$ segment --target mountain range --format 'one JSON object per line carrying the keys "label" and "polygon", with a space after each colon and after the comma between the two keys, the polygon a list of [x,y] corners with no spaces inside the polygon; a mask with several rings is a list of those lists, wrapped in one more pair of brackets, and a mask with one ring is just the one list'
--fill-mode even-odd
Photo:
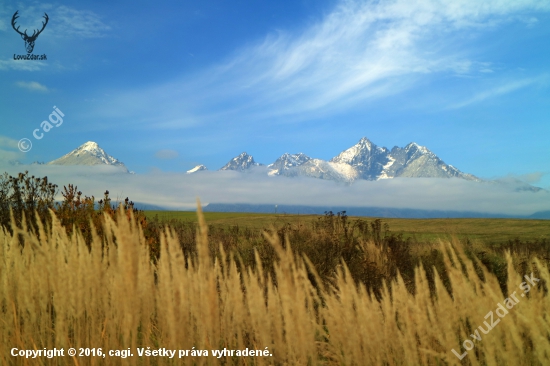
{"label": "mountain range", "polygon": [[[379,147],[364,136],[353,146],[343,151],[328,161],[320,159],[312,158],[302,153],[293,154],[285,153],[274,162],[266,166],[268,175],[293,177],[304,176],[337,181],[350,182],[358,179],[369,180],[391,179],[396,177],[449,178],[460,178],[475,181],[480,181],[480,179],[470,174],[464,173],[453,166],[447,164],[427,148],[413,142],[402,148],[395,146],[390,150],[385,147]],[[244,171],[257,166],[265,166],[254,161],[254,157],[244,152],[232,159],[219,170],[229,170]],[[188,172],[203,170],[196,167]]]}
{"label": "mountain range", "polygon": [[[252,172],[269,176],[296,177],[308,177],[350,183],[357,180],[367,180],[371,181],[398,178],[457,178],[484,184],[505,185],[518,192],[523,191],[537,192],[543,190],[512,177],[495,180],[482,180],[471,174],[465,173],[446,163],[426,147],[413,142],[403,147],[394,146],[391,150],[384,147],[379,147],[366,138],[361,138],[357,143],[328,160],[313,158],[302,153],[284,153],[272,163],[267,165],[256,162],[252,156],[244,152],[228,161],[219,171]],[[431,218],[436,217],[513,217],[505,215],[487,214],[476,212],[425,210],[376,207],[340,207],[279,205],[280,212],[321,214],[328,210],[336,211],[347,210],[349,214],[363,216]],[[98,165],[119,167],[121,172],[130,173],[124,163],[108,154],[96,142],[88,141],[69,153],[46,164],[49,165],[74,165],[85,166]],[[259,212],[277,212],[277,207],[270,204],[219,203],[210,202],[204,211]],[[549,219],[550,211],[541,211],[521,218]],[[203,165],[198,165],[192,169],[188,170],[186,174],[200,174],[208,168]],[[150,209],[168,209],[165,207],[160,207],[142,204]]]}
{"label": "mountain range", "polygon": [[[375,180],[390,179],[399,177],[408,178],[457,178],[479,182],[483,181],[472,174],[462,172],[453,166],[446,163],[426,147],[413,142],[401,148],[396,146],[390,150],[385,147],[379,147],[363,136],[354,146],[343,151],[328,161],[310,157],[302,153],[291,154],[285,153],[272,163],[267,165],[256,162],[252,156],[244,152],[233,158],[218,170],[243,172],[252,171],[259,171],[271,176],[297,177],[301,176],[350,183],[356,180]],[[132,173],[121,161],[109,155],[96,142],[88,141],[69,153],[46,164],[53,165],[107,165],[119,167],[123,172]],[[516,191],[538,191],[542,189],[517,180],[511,182],[509,178],[493,181],[487,183],[512,185]],[[188,174],[198,174],[202,171],[209,170],[203,165],[199,165],[187,171]]]}
{"label": "mountain range", "polygon": [[[274,162],[268,165],[261,164],[255,161],[253,157],[245,152],[233,158],[218,170],[225,171],[230,170],[243,172],[256,168],[261,168],[266,170],[267,175],[293,177],[302,176],[344,182],[351,182],[359,179],[368,180],[392,179],[397,177],[446,178],[459,178],[475,181],[481,180],[470,174],[464,173],[453,166],[447,164],[427,148],[413,142],[402,148],[395,146],[390,150],[385,147],[379,147],[364,136],[353,146],[343,151],[328,161],[310,157],[302,153],[293,154],[285,153]],[[108,165],[120,167],[125,171],[129,172],[124,163],[106,153],[96,142],[88,141],[69,153],[47,164],[54,165]],[[198,165],[186,173],[195,174],[201,171],[208,170],[205,165]]]}
{"label": "mountain range", "polygon": [[[476,181],[481,180],[470,174],[464,173],[451,165],[447,164],[427,148],[413,142],[402,148],[395,146],[390,150],[385,147],[379,147],[364,136],[353,146],[343,151],[328,161],[310,157],[302,153],[293,154],[285,153],[274,162],[268,165],[261,164],[255,161],[253,157],[245,152],[233,158],[218,170],[225,171],[230,170],[243,172],[255,168],[264,168],[269,176],[283,176],[290,177],[303,176],[345,182],[351,182],[358,179],[369,180],[391,179],[397,177],[450,178],[459,178]],[[47,164],[54,165],[110,165],[119,167],[128,172],[127,168],[122,162],[106,153],[96,142],[88,141],[69,153]],[[198,165],[186,173],[195,174],[200,171],[209,170],[203,165]]]}

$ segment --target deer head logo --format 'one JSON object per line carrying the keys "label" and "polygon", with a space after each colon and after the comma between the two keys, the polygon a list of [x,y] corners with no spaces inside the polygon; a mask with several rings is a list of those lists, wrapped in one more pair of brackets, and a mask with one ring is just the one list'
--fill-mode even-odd
{"label": "deer head logo", "polygon": [[21,35],[21,37],[25,42],[25,46],[28,54],[32,53],[34,48],[35,42],[40,33],[43,31],[47,24],[49,19],[48,14],[47,16],[46,12],[43,18],[45,18],[45,22],[41,22],[43,23],[42,29],[38,30],[39,29],[35,30],[31,36],[27,35],[27,29],[23,33],[19,31],[19,25],[16,29],[16,20],[19,16],[18,15],[18,10],[13,15],[11,23],[13,28],[17,33]]}

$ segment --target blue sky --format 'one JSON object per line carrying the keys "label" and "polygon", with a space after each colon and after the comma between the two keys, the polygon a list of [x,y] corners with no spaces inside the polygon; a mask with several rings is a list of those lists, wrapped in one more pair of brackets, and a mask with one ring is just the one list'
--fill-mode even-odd
{"label": "blue sky", "polygon": [[[138,174],[157,172],[183,172],[200,163],[215,171],[244,150],[253,155],[256,161],[268,164],[285,152],[302,152],[315,158],[330,159],[365,136],[381,147],[403,146],[412,141],[428,147],[448,164],[485,179],[512,175],[540,187],[550,188],[550,0],[472,0],[312,1],[214,1],[150,1],[0,2],[0,160],[51,161],[92,139]],[[11,27],[11,16],[19,9],[21,30],[40,27],[44,11],[49,14],[49,24],[37,39],[34,54],[47,54],[47,61],[13,61],[13,54],[25,54],[24,43]],[[40,142],[32,139],[32,132],[51,113],[54,105],[65,113],[63,125],[52,130]],[[23,155],[15,146],[25,136],[33,141],[33,149]]]}

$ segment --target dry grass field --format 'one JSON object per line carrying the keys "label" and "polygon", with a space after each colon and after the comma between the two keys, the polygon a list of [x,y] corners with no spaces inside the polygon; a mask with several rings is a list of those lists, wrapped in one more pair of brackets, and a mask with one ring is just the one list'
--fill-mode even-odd
{"label": "dry grass field", "polygon": [[[549,272],[547,260],[519,251],[502,253],[505,279],[500,278],[482,264],[466,245],[457,239],[434,241],[415,251],[429,253],[421,262],[392,263],[411,260],[406,243],[397,237],[379,238],[376,229],[369,240],[343,241],[342,256],[334,255],[337,265],[324,274],[319,253],[306,256],[307,248],[293,250],[292,241],[307,233],[322,241],[332,235],[351,236],[345,223],[321,234],[304,231],[268,231],[263,234],[272,252],[271,262],[265,260],[267,248],[252,246],[252,259],[245,259],[216,240],[199,211],[194,249],[183,245],[174,228],[160,232],[160,254],[154,258],[141,226],[120,212],[115,221],[105,214],[103,239],[94,233],[90,244],[75,230],[70,235],[54,216],[51,227],[38,226],[37,232],[29,231],[23,219],[22,227],[0,231],[0,365],[546,365],[550,364],[550,299],[548,295]],[[64,356],[27,358],[22,355],[55,348],[64,350]],[[413,268],[413,273],[401,276],[401,268]],[[77,349],[76,356],[67,356],[69,348]],[[351,271],[367,276],[358,281]],[[254,350],[254,355],[243,356],[246,350]],[[358,262],[348,253],[357,253]],[[160,350],[160,355],[145,353]]]}

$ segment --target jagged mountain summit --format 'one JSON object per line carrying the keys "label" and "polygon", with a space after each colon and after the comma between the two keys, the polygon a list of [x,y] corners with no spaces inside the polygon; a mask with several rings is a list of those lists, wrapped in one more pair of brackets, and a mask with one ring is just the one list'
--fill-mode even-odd
{"label": "jagged mountain summit", "polygon": [[306,155],[302,153],[294,154],[285,153],[280,157],[273,163],[268,165],[268,170],[269,168],[268,175],[280,175],[292,168],[299,166],[312,159]]}
{"label": "jagged mountain summit", "polygon": [[397,177],[425,177],[448,178],[456,177],[468,180],[474,180],[479,181],[478,178],[470,174],[464,173],[453,166],[445,163],[430,150],[413,142],[402,148],[395,146],[390,152],[389,157],[391,160],[385,167],[381,175],[378,179]]}
{"label": "jagged mountain summit", "polygon": [[301,176],[315,177],[321,179],[343,181],[351,181],[357,178],[357,172],[350,166],[336,162],[328,162],[321,159],[314,159],[302,153],[294,154],[285,153],[274,162],[268,166],[268,174],[273,176],[278,175],[290,177]]}
{"label": "jagged mountain summit", "polygon": [[[285,153],[273,163],[267,166],[269,176],[286,176],[291,177],[302,176],[347,182],[351,182],[358,179],[369,180],[391,179],[397,177],[420,178],[458,178],[476,181],[482,180],[470,174],[464,173],[451,165],[447,164],[427,148],[413,142],[402,148],[395,146],[391,151],[385,147],[379,147],[364,136],[358,143],[342,152],[328,161],[312,158],[302,153],[294,154]],[[233,159],[220,170],[233,170],[244,171],[253,166],[259,166],[250,155],[244,153]]]}
{"label": "jagged mountain summit", "polygon": [[368,180],[377,180],[383,173],[386,167],[391,161],[388,149],[384,147],[379,147],[366,138],[364,136],[357,144],[346,150],[330,160],[329,162],[338,163],[344,166],[348,165],[355,169],[357,178]]}
{"label": "jagged mountain summit", "polygon": [[129,171],[122,162],[106,153],[96,142],[88,141],[71,152],[59,158],[48,163],[50,165],[85,165],[89,166],[96,165],[109,165],[123,168],[127,172]]}
{"label": "jagged mountain summit", "polygon": [[270,165],[269,175],[304,176],[348,182],[358,179],[369,180],[389,179],[399,177],[449,178],[454,177],[470,180],[480,180],[474,176],[463,173],[451,165],[447,165],[430,150],[413,142],[402,148],[396,146],[391,151],[384,147],[379,147],[363,136],[358,143],[342,152],[328,161],[310,158],[302,154],[305,158],[299,159],[295,158],[296,155],[285,154],[274,163]]}
{"label": "jagged mountain summit", "polygon": [[255,166],[259,166],[264,165],[255,162],[252,156],[244,152],[232,159],[219,170],[230,170],[243,171]]}
{"label": "jagged mountain summit", "polygon": [[372,180],[389,179],[397,177],[424,178],[451,178],[455,177],[470,180],[480,180],[471,174],[464,173],[451,165],[447,164],[427,148],[416,143],[412,142],[403,148],[395,146],[391,151],[384,147],[379,147],[366,138],[362,138],[357,144],[341,153],[330,161],[348,164],[356,170],[360,179]]}
{"label": "jagged mountain summit", "polygon": [[201,164],[194,167],[194,168],[187,171],[186,173],[189,174],[195,173],[195,172],[208,170],[206,166]]}

